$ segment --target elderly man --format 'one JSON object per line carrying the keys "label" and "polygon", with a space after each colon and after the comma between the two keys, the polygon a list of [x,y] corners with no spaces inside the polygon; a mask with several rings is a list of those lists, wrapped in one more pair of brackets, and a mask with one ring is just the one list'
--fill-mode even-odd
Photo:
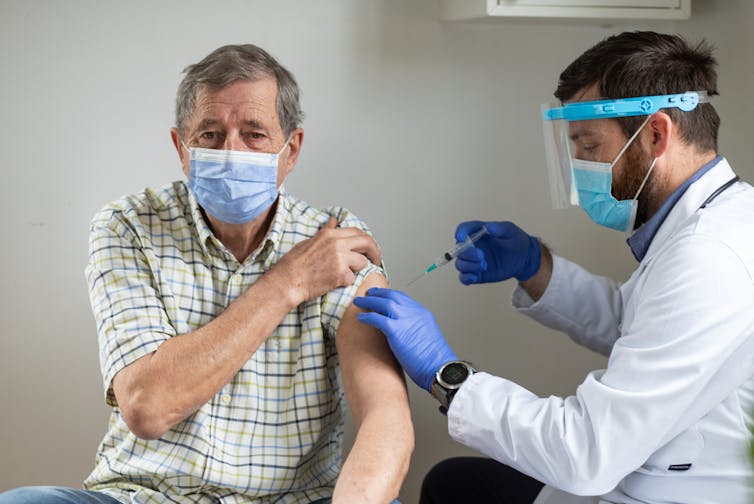
{"label": "elderly man", "polygon": [[[251,44],[221,47],[187,70],[177,95],[176,124],[170,133],[187,179],[116,200],[97,214],[91,225],[89,262],[86,271],[98,333],[107,404],[113,407],[108,431],[99,449],[95,468],[81,490],[47,487],[20,488],[0,496],[0,502],[164,502],[387,503],[396,498],[406,473],[414,441],[405,382],[385,340],[375,329],[356,322],[359,310],[350,301],[371,287],[386,286],[379,250],[361,221],[344,208],[317,209],[286,193],[280,185],[296,165],[303,139],[298,87],[292,75],[265,51]],[[356,440],[342,468],[340,451],[344,424],[343,389],[357,426]]]}

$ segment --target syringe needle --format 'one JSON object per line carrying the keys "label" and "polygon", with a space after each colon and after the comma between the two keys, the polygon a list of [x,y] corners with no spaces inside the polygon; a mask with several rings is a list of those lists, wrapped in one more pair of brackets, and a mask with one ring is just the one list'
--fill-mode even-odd
{"label": "syringe needle", "polygon": [[406,288],[410,287],[412,284],[416,282],[422,278],[426,275],[426,272],[423,272],[423,273],[407,283]]}

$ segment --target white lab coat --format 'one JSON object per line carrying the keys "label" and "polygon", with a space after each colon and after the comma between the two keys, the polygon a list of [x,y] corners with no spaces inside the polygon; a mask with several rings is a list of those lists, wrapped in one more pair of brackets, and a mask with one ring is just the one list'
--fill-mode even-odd
{"label": "white lab coat", "polygon": [[628,281],[621,285],[607,278],[593,275],[563,258],[555,257],[552,278],[542,298],[534,303],[520,287],[513,294],[514,307],[547,326],[563,331],[578,343],[609,356],[607,369],[590,372],[573,396],[541,398],[509,380],[478,372],[457,392],[447,416],[452,438],[559,489],[578,495],[600,495],[603,503],[704,503],[751,504],[754,497],[754,473],[748,458],[754,409],[754,188],[742,182],[732,185],[703,210],[698,209],[707,197],[735,175],[724,159],[689,187],[660,227],[644,259]]}

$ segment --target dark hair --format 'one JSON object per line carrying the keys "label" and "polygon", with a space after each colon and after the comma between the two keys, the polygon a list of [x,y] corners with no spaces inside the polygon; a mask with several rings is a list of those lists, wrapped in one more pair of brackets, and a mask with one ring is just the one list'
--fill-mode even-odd
{"label": "dark hair", "polygon": [[[561,73],[555,96],[562,101],[567,101],[583,89],[596,83],[602,97],[612,99],[681,93],[687,91],[707,91],[708,95],[717,95],[717,62],[712,55],[713,47],[703,40],[693,46],[679,36],[646,31],[623,32],[606,38],[582,54]],[[717,150],[717,139],[720,122],[718,114],[710,103],[703,103],[688,113],[675,108],[663,109],[676,125],[683,140],[701,151]],[[617,119],[628,137],[636,130],[645,118],[640,116]]]}
{"label": "dark hair", "polygon": [[189,66],[184,70],[185,76],[179,86],[176,101],[176,128],[183,135],[186,122],[193,112],[196,97],[200,91],[221,89],[239,80],[253,81],[266,76],[274,77],[278,85],[277,108],[280,125],[286,137],[301,124],[303,117],[299,100],[300,92],[296,81],[292,74],[268,53],[257,46],[250,44],[242,45],[226,45],[215,50],[198,63]]}

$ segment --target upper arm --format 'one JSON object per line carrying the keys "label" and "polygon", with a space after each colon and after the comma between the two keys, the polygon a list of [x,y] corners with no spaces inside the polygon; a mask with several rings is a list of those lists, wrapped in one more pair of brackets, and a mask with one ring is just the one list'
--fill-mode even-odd
{"label": "upper arm", "polygon": [[128,226],[114,216],[109,221],[93,224],[90,233],[89,259],[86,270],[91,306],[97,326],[100,352],[100,363],[105,386],[107,403],[113,406],[118,405],[112,387],[114,377],[123,369],[141,358],[154,352],[164,340],[174,335],[175,331],[170,322],[155,284],[153,274],[143,248],[136,243],[137,239]]}
{"label": "upper arm", "polygon": [[[344,314],[337,330],[336,339],[342,378],[349,405],[357,425],[372,408],[408,408],[408,399],[405,381],[401,368],[394,357],[383,334],[376,329],[358,321],[357,316],[362,311],[351,303]],[[365,278],[356,292],[357,296],[364,295],[369,288],[388,286],[384,276],[373,272]]]}

